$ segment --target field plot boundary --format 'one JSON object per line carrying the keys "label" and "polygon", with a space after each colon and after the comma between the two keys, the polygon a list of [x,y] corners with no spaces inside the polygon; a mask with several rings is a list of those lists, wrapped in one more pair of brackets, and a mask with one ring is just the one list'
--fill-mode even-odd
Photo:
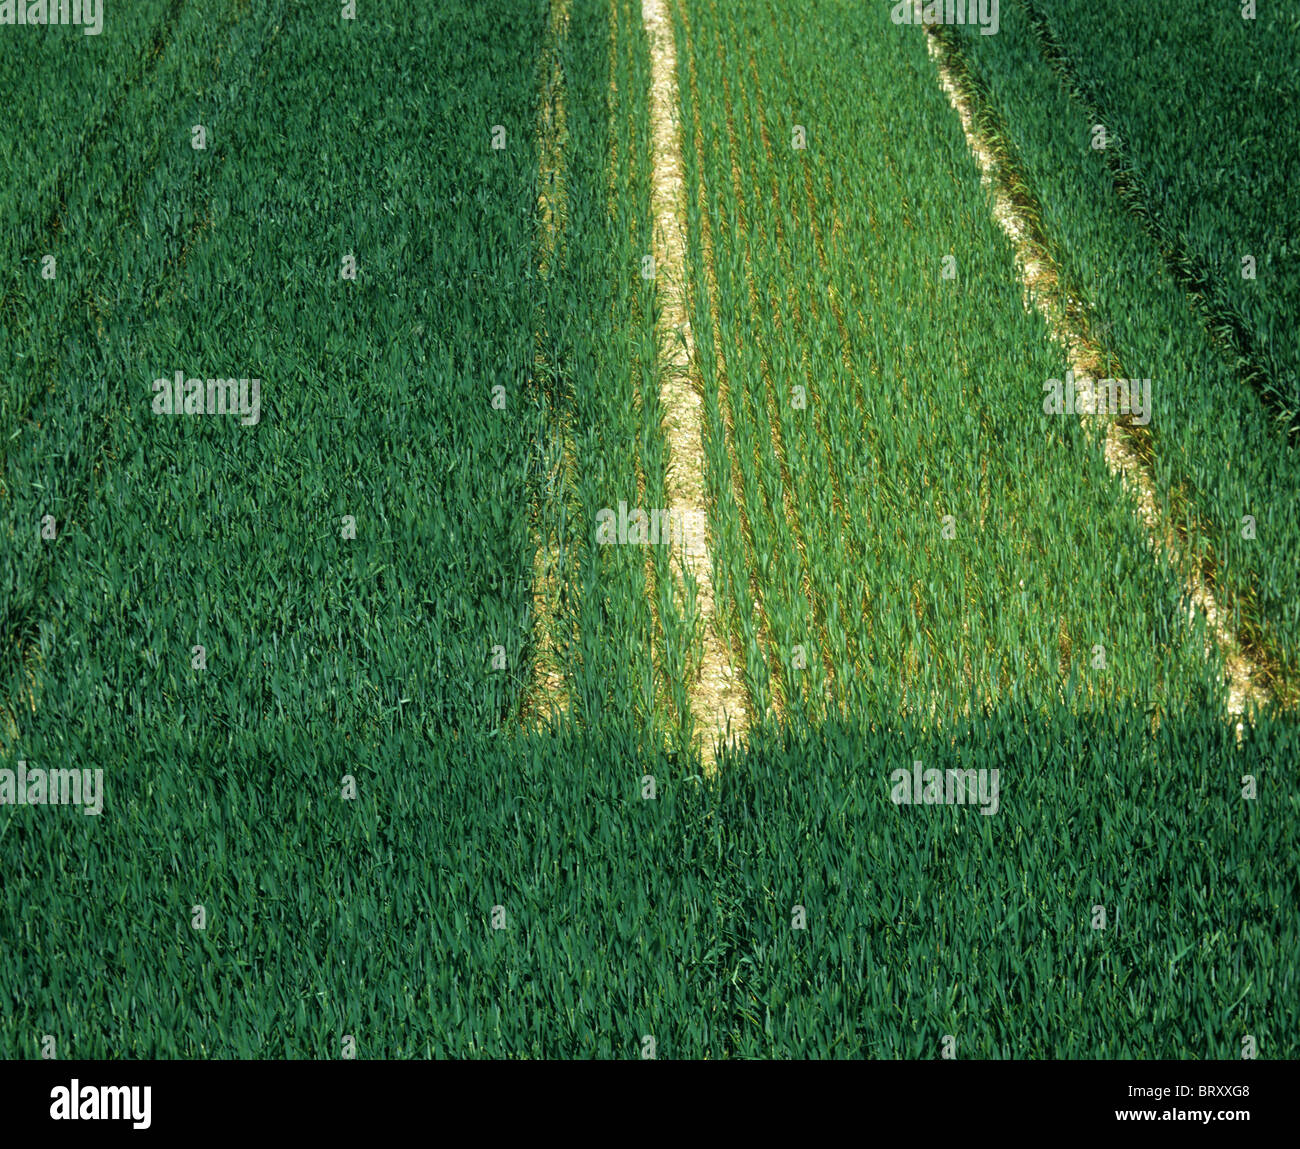
{"label": "field plot boundary", "polygon": [[[996,114],[982,98],[954,36],[943,25],[925,25],[927,46],[938,73],[940,85],[960,120],[967,144],[981,171],[981,180],[992,196],[994,217],[1012,244],[1026,292],[1026,303],[1036,306],[1066,354],[1080,390],[1091,391],[1115,359],[1094,336],[1086,309],[1067,294],[1049,240],[1037,222],[1041,214],[1033,197],[1018,176],[1018,162],[1001,134],[992,129]],[[1158,508],[1150,459],[1150,440],[1144,429],[1101,414],[1083,414],[1082,424],[1101,438],[1106,462],[1134,503],[1150,542],[1182,576],[1191,614],[1199,608],[1222,656],[1229,681],[1227,712],[1237,718],[1273,701],[1266,668],[1269,661],[1263,652],[1249,648],[1234,629],[1213,588],[1218,584],[1212,564],[1192,558],[1182,537]]]}
{"label": "field plot boundary", "polygon": [[[568,579],[568,566],[556,536],[562,525],[549,520],[549,504],[563,505],[576,461],[572,436],[562,405],[553,401],[547,412],[557,418],[553,441],[543,445],[544,487],[534,508],[533,636],[535,645],[531,681],[520,711],[526,726],[539,727],[570,709],[571,697],[556,632],[560,623],[560,600]],[[559,47],[568,31],[572,0],[552,0],[541,67],[542,85],[537,131],[539,157],[537,263],[540,279],[545,282],[556,264],[563,261],[567,209],[565,158],[568,137],[566,91]],[[539,314],[534,334],[536,349],[535,368],[543,381],[556,366],[548,362],[545,350],[544,315]]]}
{"label": "field plot boundary", "polygon": [[707,773],[714,770],[715,740],[731,742],[743,737],[748,717],[747,702],[728,649],[719,635],[705,498],[702,398],[689,383],[694,344],[687,313],[685,273],[685,196],[675,40],[664,0],[642,0],[642,22],[650,48],[651,70],[650,112],[653,147],[652,196],[656,277],[660,306],[656,326],[656,341],[660,355],[663,432],[670,451],[667,490],[675,521],[681,525],[672,542],[672,555],[677,561],[678,592],[696,627],[695,637],[702,644],[699,667],[688,686],[696,737],[702,736],[701,755]]}

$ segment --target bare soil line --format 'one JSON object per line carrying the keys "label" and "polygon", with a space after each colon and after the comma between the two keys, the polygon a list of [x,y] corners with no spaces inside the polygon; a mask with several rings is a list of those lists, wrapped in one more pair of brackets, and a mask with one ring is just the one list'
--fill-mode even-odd
{"label": "bare soil line", "polygon": [[688,690],[705,772],[715,772],[715,740],[739,740],[747,726],[748,702],[717,624],[705,491],[702,399],[690,384],[693,341],[687,313],[685,271],[685,198],[674,36],[664,0],[642,0],[642,19],[651,55],[650,113],[653,144],[652,206],[655,224],[654,249],[656,283],[662,305],[655,332],[662,364],[660,397],[664,434],[670,454],[666,487],[675,524],[680,524],[672,543],[672,554],[677,560],[679,602],[688,603],[688,579],[694,579],[696,637],[702,644],[699,669]]}
{"label": "bare soil line", "polygon": [[[676,588],[671,571],[672,553],[662,546],[648,546],[643,567],[644,603],[649,613],[648,643],[653,677],[643,719],[650,725],[656,717],[666,721],[674,749],[686,749],[679,743],[695,741],[687,684],[696,672],[689,636],[692,621],[683,616],[674,599]],[[627,193],[619,179],[628,178],[631,187],[642,188],[642,178],[653,186],[654,156],[653,124],[649,124],[644,137],[637,133],[624,166],[620,168],[613,152],[607,165],[610,199]],[[664,474],[657,473],[643,447],[635,458],[637,506],[659,507],[672,500],[667,475],[668,457],[664,457]],[[634,384],[637,419],[644,426],[652,415],[663,425],[659,379],[662,369],[660,340],[655,341],[656,369],[652,379],[640,374]],[[635,18],[626,32],[619,28],[620,6],[617,0],[610,0],[611,34],[611,96],[616,92],[617,49],[636,40],[638,48],[644,45],[635,32]],[[632,314],[641,314],[657,292],[655,283],[640,277],[634,280],[637,299]],[[652,209],[649,225],[651,235],[655,226]],[[643,248],[654,244],[648,236]],[[680,652],[674,666],[671,656]],[[679,677],[682,688],[675,689]],[[677,705],[686,693],[683,705]]]}
{"label": "bare soil line", "polygon": [[[566,582],[566,567],[557,536],[559,528],[552,511],[564,501],[575,460],[572,439],[566,426],[555,426],[546,465],[546,487],[533,514],[534,563],[533,568],[533,656],[531,684],[521,708],[521,720],[532,728],[543,726],[568,710],[571,702],[560,647],[560,604]],[[566,219],[565,151],[568,138],[564,79],[558,49],[568,29],[571,0],[552,0],[542,59],[542,96],[536,132],[539,152],[537,264],[541,279],[546,282],[555,264],[564,260],[563,242]],[[545,354],[546,335],[539,327],[535,332],[535,372],[544,381],[551,370]],[[554,402],[549,409],[558,413],[562,408]]]}
{"label": "bare soil line", "polygon": [[[1053,338],[1064,350],[1081,392],[1091,391],[1117,358],[1092,335],[1089,317],[1083,305],[1066,294],[1049,242],[1035,221],[1042,216],[1016,176],[1015,159],[976,127],[980,110],[960,51],[940,26],[927,26],[927,47],[938,70],[940,84],[959,117],[968,146],[981,169],[981,180],[992,196],[994,217],[1013,245],[1026,294],[1026,306],[1035,305],[1047,323]],[[1102,442],[1106,463],[1135,504],[1135,510],[1151,542],[1182,577],[1191,615],[1199,608],[1222,658],[1228,679],[1227,713],[1237,718],[1273,701],[1257,660],[1246,652],[1213,591],[1214,572],[1208,564],[1196,560],[1158,506],[1150,462],[1150,440],[1143,428],[1122,423],[1104,414],[1080,415],[1081,423]]]}

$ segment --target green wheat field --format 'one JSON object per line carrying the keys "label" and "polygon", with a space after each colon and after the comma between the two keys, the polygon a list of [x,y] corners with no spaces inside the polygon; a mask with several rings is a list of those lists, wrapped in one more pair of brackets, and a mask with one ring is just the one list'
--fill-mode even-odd
{"label": "green wheat field", "polygon": [[[103,6],[102,28],[0,19],[0,1054],[0,1058],[1271,1059],[1300,1057],[1300,163],[1300,18],[1291,5],[1200,0],[1005,0],[977,5],[859,0],[141,0]],[[1070,384],[1103,379],[1088,408]]]}

